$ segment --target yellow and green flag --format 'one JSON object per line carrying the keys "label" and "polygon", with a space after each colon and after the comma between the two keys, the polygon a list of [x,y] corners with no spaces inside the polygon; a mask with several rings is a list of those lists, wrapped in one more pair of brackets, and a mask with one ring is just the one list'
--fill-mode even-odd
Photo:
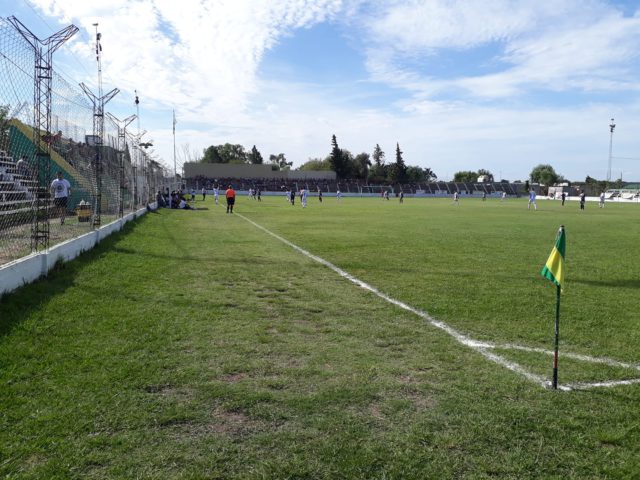
{"label": "yellow and green flag", "polygon": [[566,239],[564,226],[561,226],[558,232],[555,245],[546,263],[541,272],[541,275],[554,283],[558,286],[562,288],[564,284],[565,268],[564,262],[566,245]]}

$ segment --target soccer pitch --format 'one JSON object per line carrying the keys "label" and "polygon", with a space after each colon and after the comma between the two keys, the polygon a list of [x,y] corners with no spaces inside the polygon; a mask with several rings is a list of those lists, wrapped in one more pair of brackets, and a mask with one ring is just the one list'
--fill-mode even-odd
{"label": "soccer pitch", "polygon": [[[22,477],[161,478],[632,478],[640,469],[640,368],[638,314],[640,205],[610,203],[600,210],[594,202],[581,212],[576,202],[538,201],[538,211],[528,211],[526,200],[465,199],[453,206],[450,199],[398,199],[309,198],[309,207],[291,206],[281,197],[263,197],[262,203],[241,197],[232,216],[208,199],[197,211],[161,211],[144,219],[44,280],[3,298],[0,304],[0,474]],[[567,231],[566,282],[561,309],[559,392],[544,387],[551,376],[556,287],[539,275],[562,223]]]}

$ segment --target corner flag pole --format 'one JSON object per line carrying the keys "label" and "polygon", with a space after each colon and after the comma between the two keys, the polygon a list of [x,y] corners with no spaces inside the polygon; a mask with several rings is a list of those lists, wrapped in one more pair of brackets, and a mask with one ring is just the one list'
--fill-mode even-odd
{"label": "corner flag pole", "polygon": [[558,365],[559,343],[559,336],[560,314],[560,306],[561,288],[558,284],[556,287],[556,307],[555,330],[555,340],[554,353],[553,374],[553,378],[552,385],[553,389],[557,389],[558,383]]}

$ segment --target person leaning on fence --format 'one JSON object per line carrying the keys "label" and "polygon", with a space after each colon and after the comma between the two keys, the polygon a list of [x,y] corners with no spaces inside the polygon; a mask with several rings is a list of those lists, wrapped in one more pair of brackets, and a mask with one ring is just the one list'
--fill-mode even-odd
{"label": "person leaning on fence", "polygon": [[233,213],[233,209],[235,201],[235,192],[233,189],[231,185],[230,184],[228,188],[225,193],[225,194],[227,205],[227,209],[226,213]]}
{"label": "person leaning on fence", "polygon": [[71,192],[71,186],[68,180],[64,179],[62,171],[57,171],[57,178],[52,181],[50,189],[54,195],[54,213],[60,216],[60,223],[64,224],[69,196]]}

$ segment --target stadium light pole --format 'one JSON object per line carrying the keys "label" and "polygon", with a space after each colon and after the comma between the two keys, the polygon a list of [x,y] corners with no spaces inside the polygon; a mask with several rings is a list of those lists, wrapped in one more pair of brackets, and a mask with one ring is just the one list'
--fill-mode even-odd
{"label": "stadium light pole", "polygon": [[607,183],[611,182],[612,157],[612,143],[614,130],[616,126],[614,122],[614,118],[611,118],[611,122],[609,126],[610,128],[610,136],[609,155],[608,162],[607,179]]}

